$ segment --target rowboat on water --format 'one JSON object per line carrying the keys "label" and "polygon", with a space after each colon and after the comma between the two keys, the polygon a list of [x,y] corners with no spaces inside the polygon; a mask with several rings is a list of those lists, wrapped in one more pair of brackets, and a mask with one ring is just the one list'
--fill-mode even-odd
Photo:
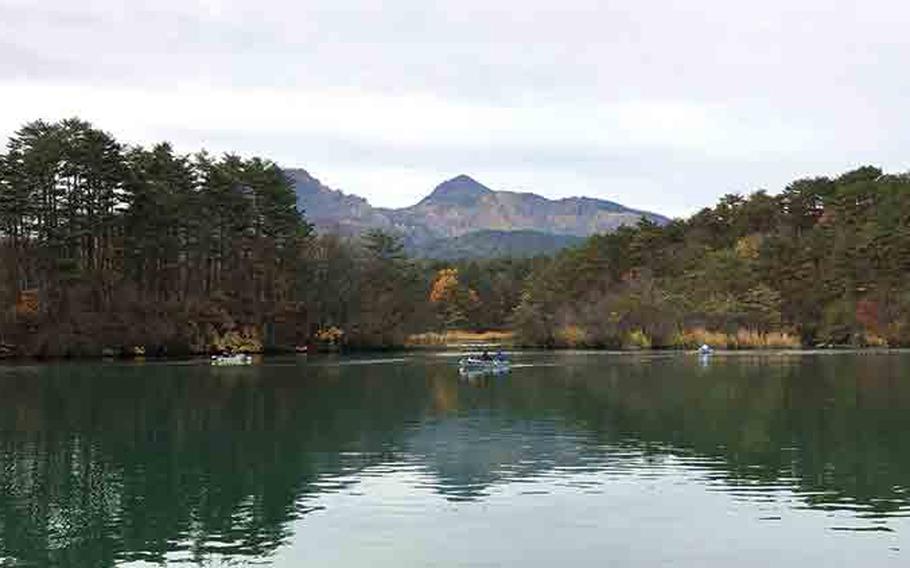
{"label": "rowboat on water", "polygon": [[211,364],[214,366],[230,366],[251,365],[253,360],[252,356],[248,354],[238,353],[239,354],[225,355],[213,355],[211,358]]}
{"label": "rowboat on water", "polygon": [[511,365],[509,361],[503,358],[491,358],[487,359],[479,357],[464,357],[459,362],[459,370],[462,375],[475,374],[500,374],[509,372]]}

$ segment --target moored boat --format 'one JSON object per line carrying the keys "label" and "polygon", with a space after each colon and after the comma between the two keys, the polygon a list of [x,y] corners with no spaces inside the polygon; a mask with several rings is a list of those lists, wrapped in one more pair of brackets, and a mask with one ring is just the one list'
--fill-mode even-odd
{"label": "moored boat", "polygon": [[225,355],[213,355],[211,359],[211,364],[214,366],[231,366],[248,365],[252,364],[253,357],[249,354],[237,353],[239,354]]}

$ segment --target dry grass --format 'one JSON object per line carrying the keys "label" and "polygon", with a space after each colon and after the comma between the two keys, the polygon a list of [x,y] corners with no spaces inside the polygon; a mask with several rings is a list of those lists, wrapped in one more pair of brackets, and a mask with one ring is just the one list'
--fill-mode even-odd
{"label": "dry grass", "polygon": [[707,330],[703,328],[693,328],[684,331],[678,335],[674,343],[679,347],[686,348],[696,348],[702,344],[706,344],[716,348],[731,349],[768,349],[799,348],[801,345],[799,337],[785,332],[776,332],[760,333],[756,331],[747,329],[740,329],[734,334],[728,334],[721,332]]}
{"label": "dry grass", "polygon": [[[684,331],[674,338],[673,345],[678,348],[693,349],[705,344],[721,349],[774,349],[797,348],[801,346],[797,336],[784,332],[759,333],[753,330],[740,329],[734,335],[700,328],[692,328]],[[407,338],[405,345],[411,347],[437,347],[491,344],[514,344],[515,334],[509,331],[493,331],[477,332],[462,330],[453,330],[442,333],[432,332],[412,335]],[[562,348],[583,348],[591,346],[591,337],[585,329],[579,326],[568,325],[560,328],[555,332],[556,346]],[[636,330],[624,336],[623,347],[631,349],[647,349],[651,347],[651,339],[642,331]]]}
{"label": "dry grass", "polygon": [[505,344],[514,342],[514,333],[510,331],[499,331],[495,330],[480,332],[461,330],[450,330],[442,333],[428,332],[409,336],[405,342],[405,346],[443,346],[469,344]]}

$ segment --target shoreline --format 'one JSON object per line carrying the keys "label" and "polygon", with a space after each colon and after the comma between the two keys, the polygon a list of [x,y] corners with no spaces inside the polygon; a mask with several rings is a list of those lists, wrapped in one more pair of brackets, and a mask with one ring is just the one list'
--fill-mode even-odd
{"label": "shoreline", "polygon": [[[314,351],[301,353],[290,350],[270,350],[248,353],[261,361],[265,358],[307,358],[348,357],[384,353],[468,352],[494,348],[502,348],[510,353],[537,352],[591,354],[638,355],[699,355],[695,348],[599,348],[577,347],[554,347],[527,345],[513,345],[494,343],[462,343],[441,345],[408,345],[371,348],[364,347]],[[23,356],[10,356],[0,357],[0,366],[22,364],[49,364],[67,362],[152,362],[209,361],[213,354],[208,353],[172,355],[140,355],[94,356],[90,355],[47,357]],[[797,347],[756,347],[727,349],[719,348],[705,357],[758,354],[847,354],[851,353],[874,354],[903,353],[910,352],[910,347],[889,347],[875,346],[861,347],[845,345],[841,346]]]}

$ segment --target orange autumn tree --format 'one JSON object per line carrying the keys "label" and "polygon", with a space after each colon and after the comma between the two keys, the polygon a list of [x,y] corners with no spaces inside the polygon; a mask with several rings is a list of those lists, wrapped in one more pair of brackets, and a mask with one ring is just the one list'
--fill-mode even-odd
{"label": "orange autumn tree", "polygon": [[429,298],[430,303],[434,306],[441,325],[445,329],[449,329],[465,323],[468,315],[479,306],[479,299],[477,293],[459,281],[457,268],[446,268],[438,271],[431,287]]}

